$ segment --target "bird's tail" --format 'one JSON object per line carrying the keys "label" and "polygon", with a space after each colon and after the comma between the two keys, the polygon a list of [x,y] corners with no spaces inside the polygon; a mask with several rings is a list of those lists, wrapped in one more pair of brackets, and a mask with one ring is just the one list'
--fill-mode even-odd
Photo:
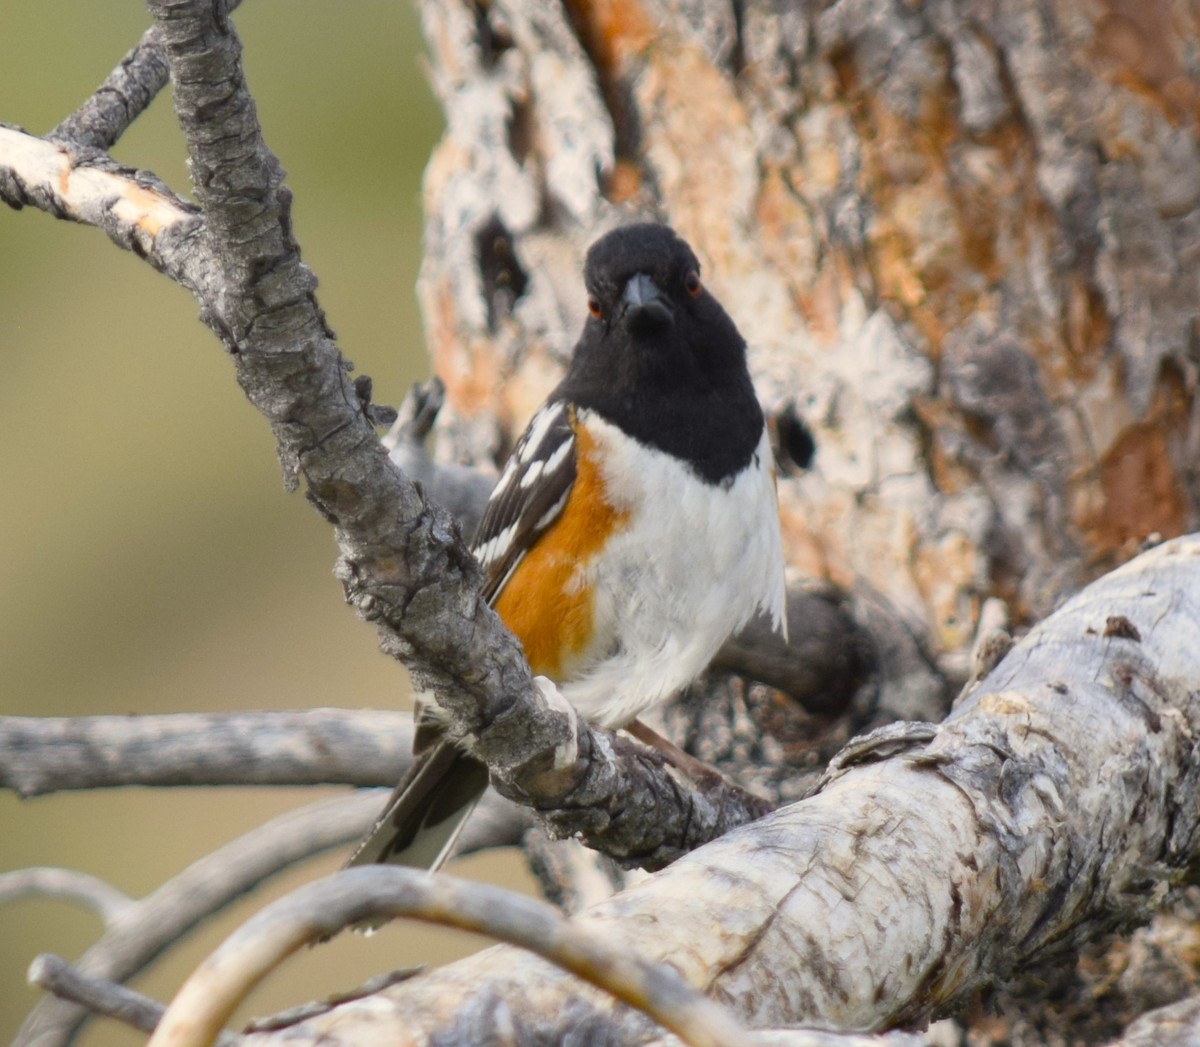
{"label": "bird's tail", "polygon": [[448,742],[440,742],[420,755],[393,793],[374,827],[347,862],[347,867],[378,863],[388,863],[433,871],[439,868],[448,857],[466,820],[488,785],[487,766]]}

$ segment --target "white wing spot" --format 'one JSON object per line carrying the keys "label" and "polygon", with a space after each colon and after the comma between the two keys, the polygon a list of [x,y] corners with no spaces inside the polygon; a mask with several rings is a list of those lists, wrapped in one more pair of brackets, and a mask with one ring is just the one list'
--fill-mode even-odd
{"label": "white wing spot", "polygon": [[514,523],[500,532],[483,545],[477,552],[477,557],[485,567],[499,559],[506,553],[512,542],[516,531],[516,524]]}
{"label": "white wing spot", "polygon": [[517,463],[514,457],[507,463],[491,493],[488,500],[490,502],[498,501],[507,491],[511,485],[517,472]]}
{"label": "white wing spot", "polygon": [[541,443],[557,418],[562,414],[563,408],[561,404],[553,404],[539,410],[530,422],[527,428],[520,454],[521,462],[528,462],[536,458]]}
{"label": "white wing spot", "polygon": [[563,509],[570,494],[569,488],[558,500],[555,504],[548,509],[539,519],[535,525],[535,530],[540,531],[556,518]]}
{"label": "white wing spot", "polygon": [[520,488],[526,489],[532,486],[543,472],[544,464],[541,460],[536,460],[531,463],[520,481]]}
{"label": "white wing spot", "polygon": [[574,444],[574,437],[572,436],[563,442],[545,462],[544,467],[546,474],[551,473],[560,466],[568,454],[572,451]]}

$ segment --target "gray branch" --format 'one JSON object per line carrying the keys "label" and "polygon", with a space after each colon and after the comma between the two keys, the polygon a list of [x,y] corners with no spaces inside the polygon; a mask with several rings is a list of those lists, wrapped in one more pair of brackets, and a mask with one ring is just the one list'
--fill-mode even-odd
{"label": "gray branch", "polygon": [[122,786],[277,785],[346,784],[360,786],[393,785],[411,758],[412,721],[409,713],[397,711],[315,709],[306,711],[57,718],[0,717],[0,787],[12,789],[24,798],[65,790]]}
{"label": "gray branch", "polygon": [[130,50],[93,94],[48,134],[49,139],[107,151],[112,148],[132,123],[150,104],[169,80],[168,69],[159,31],[153,27],[145,32],[138,44]]}
{"label": "gray branch", "polygon": [[[106,151],[112,148],[128,128],[148,107],[169,80],[169,72],[160,32],[157,27],[151,27],[91,95],[73,113],[58,124],[46,137],[51,140]],[[240,5],[241,0],[224,0],[226,9],[231,11]]]}
{"label": "gray branch", "polygon": [[[143,1032],[153,1032],[166,1009],[159,1002],[120,985],[86,975],[54,954],[40,954],[31,964],[28,974],[29,982],[46,990],[62,1000],[76,1003],[94,1013],[112,1018]],[[217,1047],[231,1047],[236,1038],[231,1034],[223,1032],[216,1037]]]}

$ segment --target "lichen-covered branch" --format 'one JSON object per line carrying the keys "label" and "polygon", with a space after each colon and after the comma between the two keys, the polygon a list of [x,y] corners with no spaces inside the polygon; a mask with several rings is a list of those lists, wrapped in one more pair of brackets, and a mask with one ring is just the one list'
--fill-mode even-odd
{"label": "lichen-covered branch", "polygon": [[[1200,536],[1168,542],[1095,583],[1023,639],[941,725],[897,725],[847,750],[815,795],[726,836],[578,918],[650,961],[669,962],[693,985],[732,1006],[751,1027],[822,1022],[844,1029],[879,1029],[923,1021],[961,1006],[974,992],[1030,964],[1069,951],[1105,930],[1144,919],[1155,904],[1156,886],[1180,882],[1200,853],[1200,770],[1192,756],[1200,727]],[[495,949],[406,983],[361,1007],[354,1004],[288,1032],[288,1043],[338,1044],[402,1033],[408,1042],[465,1042],[502,1009],[519,1005],[532,1033],[553,1037],[581,1007],[610,1015],[610,1005],[585,994],[577,982],[511,950]]]}

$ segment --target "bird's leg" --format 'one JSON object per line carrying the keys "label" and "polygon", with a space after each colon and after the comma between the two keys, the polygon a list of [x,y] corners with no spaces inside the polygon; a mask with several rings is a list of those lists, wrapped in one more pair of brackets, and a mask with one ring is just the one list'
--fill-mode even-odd
{"label": "bird's leg", "polygon": [[637,719],[623,727],[627,733],[648,747],[660,754],[663,758],[685,774],[698,784],[713,784],[724,781],[723,776],[714,768],[687,753]]}

